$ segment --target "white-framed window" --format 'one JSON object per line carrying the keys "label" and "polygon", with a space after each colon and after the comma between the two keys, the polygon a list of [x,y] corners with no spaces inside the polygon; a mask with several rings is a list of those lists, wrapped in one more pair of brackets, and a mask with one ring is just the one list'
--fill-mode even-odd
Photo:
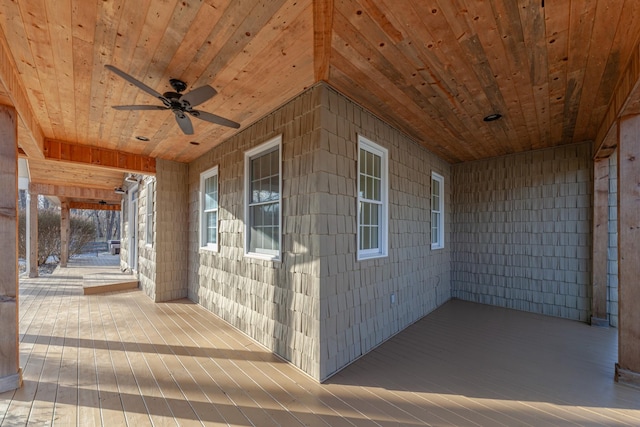
{"label": "white-framed window", "polygon": [[218,165],[201,173],[200,178],[200,247],[212,250],[218,250]]}
{"label": "white-framed window", "polygon": [[388,151],[384,148],[361,136],[358,136],[358,224],[357,229],[358,251],[357,256],[359,260],[387,256],[388,250]]}
{"label": "white-framed window", "polygon": [[281,149],[282,137],[278,136],[255,148],[245,153],[245,255],[254,257],[273,260],[279,260],[281,251],[281,190],[282,186],[281,171]]}
{"label": "white-framed window", "polygon": [[431,249],[439,249],[444,248],[444,177],[432,171],[431,190]]}
{"label": "white-framed window", "polygon": [[153,245],[154,237],[154,223],[155,189],[155,180],[149,180],[146,185],[146,216],[145,220],[146,224],[146,245]]}

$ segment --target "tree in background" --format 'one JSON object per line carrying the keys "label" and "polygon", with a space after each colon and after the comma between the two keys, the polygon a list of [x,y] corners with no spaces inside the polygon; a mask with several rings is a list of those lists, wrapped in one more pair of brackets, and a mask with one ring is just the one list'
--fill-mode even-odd
{"label": "tree in background", "polygon": [[70,231],[69,254],[70,256],[74,256],[80,254],[84,246],[95,239],[96,231],[95,225],[91,221],[79,216],[71,215],[70,220]]}
{"label": "tree in background", "polygon": [[94,223],[96,230],[98,241],[119,240],[120,238],[120,211],[102,210],[72,210],[73,213],[83,217],[90,218]]}
{"label": "tree in background", "polygon": [[[70,226],[71,230],[69,255],[73,256],[81,253],[82,247],[95,240],[104,242],[110,240],[120,240],[120,211],[94,210],[81,210],[71,209],[70,214]],[[38,219],[39,229],[38,238],[39,246],[38,250],[39,254],[38,265],[44,264],[50,256],[59,259],[60,255],[60,210],[47,198],[40,195],[38,199]],[[19,219],[19,257],[25,258],[26,246],[25,220],[27,205],[27,194],[25,190],[20,190],[18,199]]]}
{"label": "tree in background", "polygon": [[[38,210],[38,266],[46,263],[48,259],[52,257],[58,261],[60,257],[60,212],[56,209]],[[81,253],[82,247],[96,238],[96,229],[95,225],[91,219],[75,215],[71,215],[70,222],[70,232],[69,255],[74,256]],[[19,215],[19,257],[26,258],[26,214],[24,210],[20,210]]]}

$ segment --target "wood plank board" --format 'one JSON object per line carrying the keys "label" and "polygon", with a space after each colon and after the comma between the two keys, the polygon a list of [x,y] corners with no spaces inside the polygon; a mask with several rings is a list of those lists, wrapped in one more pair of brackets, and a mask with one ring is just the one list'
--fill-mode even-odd
{"label": "wood plank board", "polygon": [[[545,2],[544,13],[544,41],[548,56],[549,71],[548,82],[549,113],[550,117],[563,114],[566,102],[565,97],[568,91],[568,64],[570,59],[571,47],[570,31],[575,29],[571,26],[571,11],[556,2]],[[549,141],[555,141],[556,144],[563,140],[563,123],[550,120]],[[576,86],[574,81],[570,90],[574,93]],[[530,63],[530,67],[536,67],[535,63]]]}
{"label": "wood plank board", "polygon": [[[63,163],[46,160],[28,160],[32,183],[33,182],[53,185],[66,186],[72,185],[79,188],[94,188],[108,190],[112,192],[114,188],[119,187],[123,184],[124,176],[124,172],[120,171],[93,167],[90,165]],[[115,193],[108,199],[112,199],[116,197]]]}
{"label": "wood plank board", "polygon": [[[516,5],[512,2],[467,2],[467,22],[469,26],[477,36],[482,46],[493,46],[492,50],[487,53],[486,57],[496,80],[500,86],[500,90],[503,94],[505,110],[493,110],[500,113],[507,110],[512,112],[506,119],[509,123],[505,135],[511,141],[517,140],[520,145],[515,149],[521,151],[530,150],[539,136],[538,130],[535,125],[535,111],[530,110],[531,102],[530,92],[525,89],[530,81],[526,68],[522,66],[528,59],[521,54],[524,45],[521,27],[514,18],[517,12]],[[511,75],[511,79],[503,79],[506,74]],[[450,20],[455,19],[456,15],[451,14]],[[487,115],[489,111],[485,111],[481,114]],[[504,4],[504,9],[499,8]]]}
{"label": "wood plank board", "polygon": [[[71,0],[56,1],[54,5],[50,3],[45,4],[47,22],[51,23],[52,29],[49,34],[51,48],[52,60],[55,65],[55,77],[57,82],[61,82],[75,88],[75,77],[73,65],[72,31],[72,17]],[[76,112],[75,100],[75,96],[69,96],[64,91],[65,89],[59,85],[58,90],[63,92],[55,95],[59,98],[59,105],[62,123],[61,132],[56,134],[56,137],[66,140],[78,140],[75,123],[75,117],[68,112]]]}
{"label": "wood plank board", "polygon": [[95,20],[97,16],[98,4],[81,0],[72,0],[71,15],[72,45],[74,81],[72,89],[74,94],[75,104],[74,118],[77,141],[88,142],[96,142],[89,139],[89,132],[90,122],[87,112],[92,108],[91,91],[91,81],[88,77],[92,75],[93,65],[93,54],[95,33],[96,29]]}
{"label": "wood plank board", "polygon": [[[593,87],[593,82],[601,80],[605,71],[606,63],[609,56],[614,45],[614,40],[615,32],[611,32],[611,24],[620,18],[620,10],[623,6],[623,2],[599,2],[596,7],[593,28],[593,39],[600,40],[600,43],[594,43],[590,45],[590,50],[588,56],[588,65],[585,71],[585,87]],[[587,136],[589,127],[588,122],[592,115],[585,112],[593,110],[596,101],[597,91],[591,90],[585,90],[581,97],[580,108],[576,121],[574,140],[579,141],[587,139]]]}
{"label": "wood plank board", "polygon": [[[33,121],[39,124],[42,133],[50,135],[54,132],[47,113],[47,106],[44,101],[42,84],[33,65],[37,62],[29,45],[28,24],[24,21],[20,6],[16,2],[2,3],[2,12],[0,16],[3,35],[2,39],[6,40],[7,54],[13,54],[13,61],[2,61],[3,66],[12,66],[11,72],[3,70],[3,80],[10,80],[15,86],[5,81],[5,86],[9,88],[16,99],[16,106],[22,110],[23,118],[30,126],[33,120],[25,110],[32,109],[34,116]],[[15,77],[9,75],[14,73]]]}
{"label": "wood plank board", "polygon": [[[84,295],[90,295],[121,291],[133,289],[137,289],[139,286],[139,282],[136,280],[126,280],[128,281],[119,280],[115,281],[102,279],[98,280],[99,284],[91,282],[91,281],[85,278],[85,281],[83,287],[83,291]],[[106,281],[108,283],[103,283]]]}
{"label": "wood plank board", "polygon": [[[607,62],[602,77],[597,86],[597,90],[596,103],[591,113],[591,119],[589,123],[589,130],[597,132],[603,121],[601,117],[605,114],[610,102],[618,95],[615,91],[616,87],[621,81],[622,76],[636,52],[638,48],[638,36],[635,29],[640,27],[640,3],[632,1],[626,0],[618,17],[613,16],[611,22],[617,22],[611,53],[607,58]],[[596,87],[594,84],[592,88]]]}
{"label": "wood plank board", "polygon": [[[58,23],[49,21],[46,15],[47,6],[44,0],[37,0],[20,5],[20,10],[26,38],[29,42],[29,48],[33,55],[32,71],[28,75],[33,76],[25,86],[29,88],[36,88],[42,85],[42,92],[36,94],[41,100],[41,106],[46,107],[47,122],[50,126],[52,132],[51,137],[67,140],[67,133],[65,127],[63,110],[61,106],[62,100],[60,96],[64,91],[59,85],[64,83],[55,72],[58,66],[55,61],[51,36],[55,30],[49,29],[49,25],[57,25]],[[67,44],[64,48],[70,51],[71,46]],[[43,72],[48,69],[54,72]]]}

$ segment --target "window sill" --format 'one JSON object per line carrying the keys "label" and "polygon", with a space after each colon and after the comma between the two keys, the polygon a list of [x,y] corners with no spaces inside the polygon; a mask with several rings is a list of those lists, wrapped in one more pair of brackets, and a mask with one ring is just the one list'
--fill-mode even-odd
{"label": "window sill", "polygon": [[375,254],[363,254],[365,255],[358,254],[357,257],[357,261],[365,261],[375,259],[384,258],[388,257],[388,253],[377,253]]}
{"label": "window sill", "polygon": [[269,261],[278,262],[282,261],[281,260],[280,255],[272,255],[254,252],[250,252],[243,255],[247,258],[250,258]]}
{"label": "window sill", "polygon": [[445,246],[443,245],[432,245],[431,248],[431,250],[440,250],[445,248]]}

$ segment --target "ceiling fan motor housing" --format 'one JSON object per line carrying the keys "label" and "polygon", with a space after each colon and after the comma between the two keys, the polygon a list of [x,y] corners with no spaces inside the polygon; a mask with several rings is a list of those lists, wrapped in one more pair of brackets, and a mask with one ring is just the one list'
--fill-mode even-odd
{"label": "ceiling fan motor housing", "polygon": [[179,99],[183,96],[179,93],[175,92],[165,92],[163,95],[164,99],[160,98],[166,106],[173,110],[177,109],[181,111],[184,107],[183,104]]}

